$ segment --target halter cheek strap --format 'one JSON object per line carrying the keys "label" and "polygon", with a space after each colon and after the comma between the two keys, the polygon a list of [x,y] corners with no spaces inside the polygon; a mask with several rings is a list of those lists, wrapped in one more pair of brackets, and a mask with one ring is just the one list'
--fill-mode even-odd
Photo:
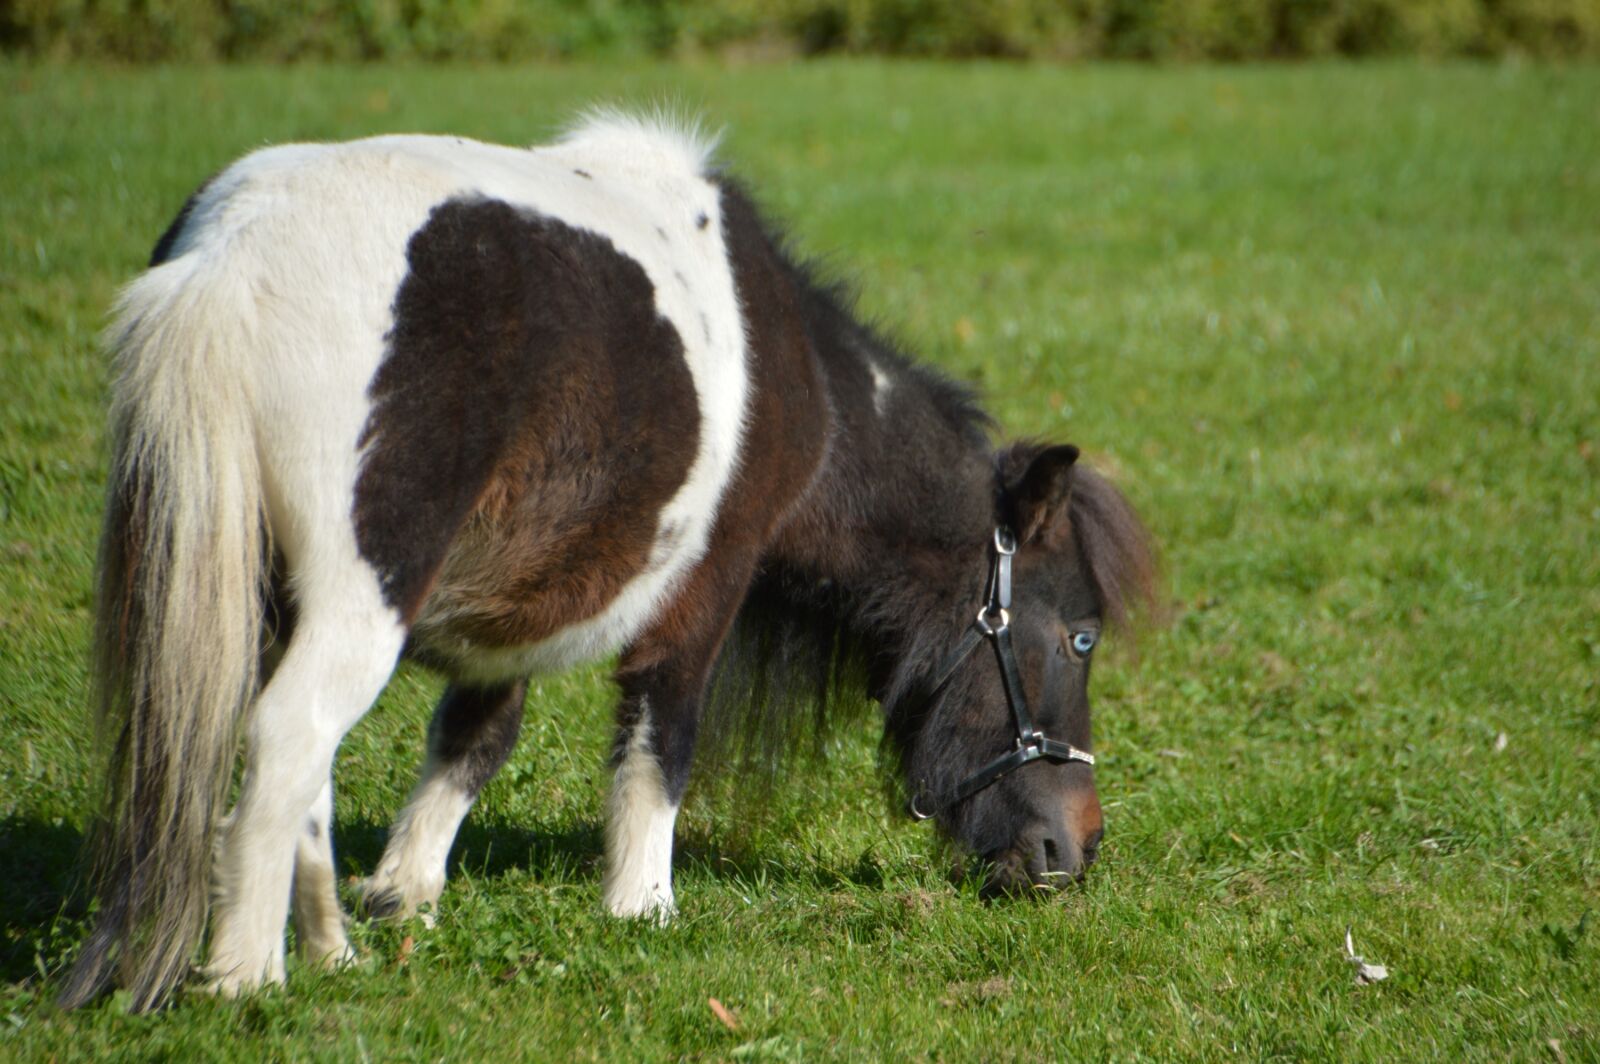
{"label": "halter cheek strap", "polygon": [[942,798],[918,792],[910,799],[909,812],[915,820],[926,820],[958,804],[1030,761],[1042,759],[1057,763],[1076,761],[1094,765],[1095,756],[1070,744],[1046,737],[1035,728],[1024,694],[1010,634],[1010,612],[1012,581],[1012,563],[1017,547],[1015,534],[1003,525],[994,529],[993,554],[983,607],[938,672],[929,699],[937,696],[964,661],[983,642],[988,641],[994,649],[1003,687],[1017,732],[1015,748],[993,759],[960,782],[951,793]]}

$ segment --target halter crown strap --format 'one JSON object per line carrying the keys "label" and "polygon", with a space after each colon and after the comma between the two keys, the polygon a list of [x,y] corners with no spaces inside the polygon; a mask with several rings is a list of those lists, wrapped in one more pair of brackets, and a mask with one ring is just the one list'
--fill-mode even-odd
{"label": "halter crown strap", "polygon": [[1040,758],[1056,763],[1076,761],[1094,765],[1094,755],[1073,745],[1046,737],[1035,728],[1026,701],[1010,635],[1010,611],[1012,587],[1012,561],[1017,549],[1015,534],[1003,524],[996,527],[992,544],[994,553],[987,582],[984,605],[936,675],[928,699],[936,697],[964,661],[980,643],[987,640],[994,649],[1004,691],[1017,731],[1016,747],[989,762],[959,783],[943,801],[929,799],[920,793],[913,796],[908,809],[914,819],[925,820],[964,801],[1023,765]]}

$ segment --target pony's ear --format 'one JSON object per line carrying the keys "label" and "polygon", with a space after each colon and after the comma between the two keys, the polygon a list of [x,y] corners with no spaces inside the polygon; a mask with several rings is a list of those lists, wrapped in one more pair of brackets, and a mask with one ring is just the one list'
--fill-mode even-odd
{"label": "pony's ear", "polygon": [[1037,450],[1023,468],[1005,475],[1004,486],[1008,510],[1020,543],[1026,544],[1050,532],[1066,530],[1073,467],[1080,453],[1076,446],[1062,443]]}

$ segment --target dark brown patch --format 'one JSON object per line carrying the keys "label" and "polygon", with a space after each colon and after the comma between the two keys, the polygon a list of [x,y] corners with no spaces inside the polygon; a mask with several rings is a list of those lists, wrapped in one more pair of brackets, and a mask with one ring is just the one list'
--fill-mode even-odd
{"label": "dark brown patch", "polygon": [[695,226],[697,230],[705,230],[709,224],[709,218],[706,213],[701,212],[696,215],[695,222]]}
{"label": "dark brown patch", "polygon": [[513,750],[520,732],[527,687],[527,681],[483,687],[454,684],[447,687],[434,712],[429,729],[429,750],[431,757],[443,766],[449,779],[474,797],[503,765]]}
{"label": "dark brown patch", "polygon": [[398,291],[388,356],[371,386],[374,408],[362,440],[370,445],[357,486],[355,516],[359,548],[380,573],[385,599],[414,620],[454,543],[473,564],[451,577],[466,586],[472,612],[460,621],[458,636],[490,646],[526,644],[598,611],[647,561],[658,511],[684,481],[698,445],[699,407],[678,334],[654,309],[654,290],[642,268],[601,236],[491,200],[458,200],[440,205],[408,244],[409,273]]}
{"label": "dark brown patch", "polygon": [[592,174],[585,170],[580,168],[575,168],[572,172],[576,175],[588,180],[593,180]]}

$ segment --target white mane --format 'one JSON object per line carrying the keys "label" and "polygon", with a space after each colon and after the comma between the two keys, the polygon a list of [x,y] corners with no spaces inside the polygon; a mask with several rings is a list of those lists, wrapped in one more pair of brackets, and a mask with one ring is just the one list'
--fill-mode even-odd
{"label": "white mane", "polygon": [[580,153],[629,158],[645,166],[654,166],[701,175],[712,166],[721,132],[708,133],[699,118],[658,108],[647,114],[638,114],[611,107],[587,109],[556,143]]}

